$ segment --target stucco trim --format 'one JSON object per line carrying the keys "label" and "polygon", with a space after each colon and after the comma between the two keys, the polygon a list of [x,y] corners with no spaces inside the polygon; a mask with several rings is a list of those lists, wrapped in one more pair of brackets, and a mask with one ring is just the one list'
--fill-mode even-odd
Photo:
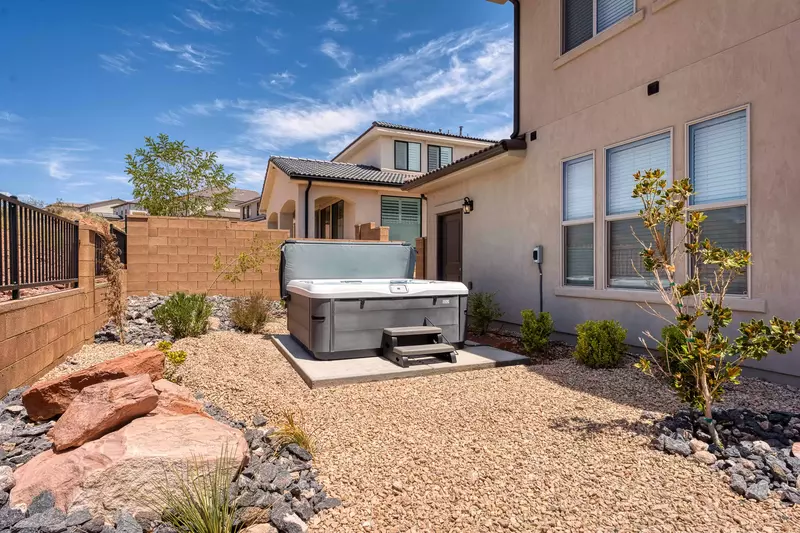
{"label": "stucco trim", "polygon": [[[555,287],[554,294],[559,297],[565,297],[641,303],[662,304],[666,305],[656,291],[635,290],[615,289],[597,290],[590,288],[568,287]],[[751,299],[740,297],[727,296],[724,303],[734,311],[761,313],[766,313],[766,301],[762,299]]]}
{"label": "stucco trim", "polygon": [[651,6],[651,13],[655,13],[671,5],[678,0],[655,0]]}
{"label": "stucco trim", "polygon": [[596,35],[575,48],[563,54],[556,59],[553,64],[553,69],[557,69],[594,48],[607,41],[631,27],[644,20],[644,8],[639,10],[602,32]]}

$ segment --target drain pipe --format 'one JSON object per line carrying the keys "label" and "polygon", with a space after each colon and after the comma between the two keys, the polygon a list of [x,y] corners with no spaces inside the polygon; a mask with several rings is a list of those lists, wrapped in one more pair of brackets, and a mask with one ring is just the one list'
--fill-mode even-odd
{"label": "drain pipe", "polygon": [[312,185],[312,180],[309,179],[307,186],[305,190],[305,219],[304,224],[305,232],[305,238],[309,238],[309,226],[308,222],[309,216],[309,195],[310,189]]}
{"label": "drain pipe", "polygon": [[514,63],[513,67],[514,71],[513,86],[514,84],[514,98],[513,100],[514,110],[513,131],[509,137],[514,139],[519,137],[520,123],[520,49],[521,8],[519,0],[510,0],[514,7],[514,54],[513,59]]}

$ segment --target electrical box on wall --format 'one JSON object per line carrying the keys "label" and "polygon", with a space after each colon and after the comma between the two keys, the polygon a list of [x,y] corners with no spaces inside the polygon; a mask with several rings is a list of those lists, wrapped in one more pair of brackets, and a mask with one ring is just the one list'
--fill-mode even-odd
{"label": "electrical box on wall", "polygon": [[533,250],[532,256],[535,263],[540,264],[542,263],[542,259],[543,249],[542,245],[537,245]]}

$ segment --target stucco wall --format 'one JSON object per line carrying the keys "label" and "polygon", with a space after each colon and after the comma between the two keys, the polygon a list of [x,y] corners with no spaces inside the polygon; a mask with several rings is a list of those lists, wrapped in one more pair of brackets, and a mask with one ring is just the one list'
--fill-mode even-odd
{"label": "stucco wall", "polygon": [[[672,130],[672,175],[682,178],[686,172],[686,123],[745,104],[750,106],[750,249],[754,255],[749,298],[728,298],[736,310],[735,323],[754,317],[766,320],[775,315],[793,319],[800,316],[795,267],[800,256],[800,236],[795,228],[800,220],[796,204],[800,189],[796,168],[800,168],[800,113],[795,88],[800,82],[800,2],[732,0],[679,0],[653,14],[648,1],[637,2],[646,14],[641,22],[558,68],[553,65],[559,50],[558,2],[523,2],[522,131],[537,130],[537,140],[529,142],[526,156],[519,164],[484,172],[468,172],[441,190],[428,192],[428,272],[436,272],[436,214],[458,208],[464,195],[474,199],[474,212],[464,217],[463,280],[474,284],[474,290],[496,291],[507,321],[518,322],[520,309],[538,307],[538,271],[530,252],[537,243],[544,246],[544,309],[553,313],[557,331],[574,332],[575,325],[587,319],[616,318],[628,328],[628,342],[636,344],[642,330],[660,331],[661,325],[637,306],[647,300],[657,301],[652,293],[605,289],[604,219],[605,146],[664,129]],[[595,275],[598,289],[561,288],[561,160],[592,151],[595,155]],[[800,376],[800,349],[787,356],[772,356],[754,366],[773,373],[772,380]],[[659,79],[660,93],[647,97],[645,83]]]}

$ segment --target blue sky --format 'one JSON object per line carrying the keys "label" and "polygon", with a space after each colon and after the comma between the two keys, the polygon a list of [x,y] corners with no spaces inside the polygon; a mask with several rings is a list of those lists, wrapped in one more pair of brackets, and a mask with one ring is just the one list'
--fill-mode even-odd
{"label": "blue sky", "polygon": [[0,6],[0,191],[42,199],[87,202],[114,197],[129,198],[131,189],[124,171],[124,155],[143,145],[143,138],[163,132],[192,146],[215,151],[241,187],[259,190],[269,155],[284,155],[328,159],[377,119],[425,128],[457,130],[462,124],[466,134],[494,138],[508,137],[512,120],[512,9],[482,0],[83,0],[3,0]]}

